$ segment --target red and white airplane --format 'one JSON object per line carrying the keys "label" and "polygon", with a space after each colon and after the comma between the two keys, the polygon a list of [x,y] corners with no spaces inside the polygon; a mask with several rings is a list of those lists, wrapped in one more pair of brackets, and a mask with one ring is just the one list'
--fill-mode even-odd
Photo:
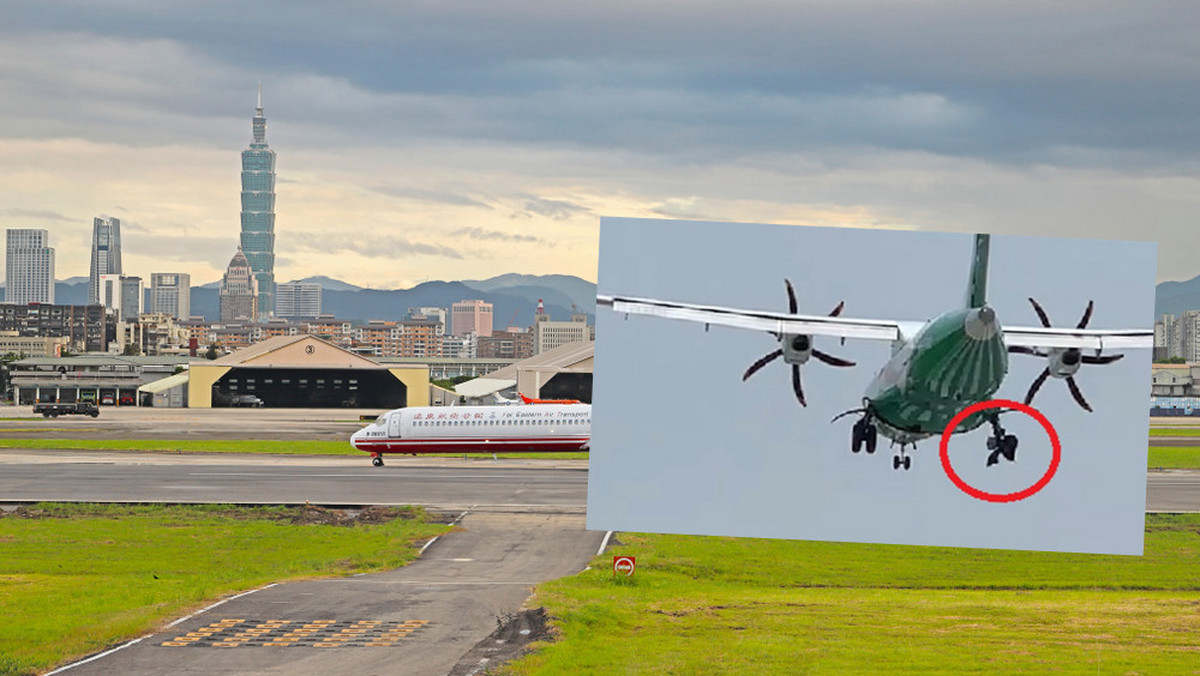
{"label": "red and white airplane", "polygon": [[356,449],[371,453],[373,466],[383,466],[382,454],[386,453],[521,452],[588,451],[590,439],[591,404],[538,404],[510,406],[416,407],[396,409],[380,415],[375,422],[353,434],[350,442]]}

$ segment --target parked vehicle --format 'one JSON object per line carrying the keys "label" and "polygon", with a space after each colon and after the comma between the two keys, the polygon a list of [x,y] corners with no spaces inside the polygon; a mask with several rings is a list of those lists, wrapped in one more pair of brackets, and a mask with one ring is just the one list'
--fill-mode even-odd
{"label": "parked vehicle", "polygon": [[99,416],[99,410],[94,403],[86,401],[66,403],[40,403],[34,405],[33,410],[35,414],[40,413],[46,418],[55,418],[61,415],[89,415],[94,418]]}
{"label": "parked vehicle", "polygon": [[101,401],[101,405],[114,405],[114,397],[111,395],[103,395]]}
{"label": "parked vehicle", "polygon": [[245,394],[233,395],[233,397],[230,406],[235,407],[263,407],[265,402],[255,395]]}
{"label": "parked vehicle", "polygon": [[120,405],[125,406],[134,405],[135,401],[133,397],[128,395],[120,397]]}

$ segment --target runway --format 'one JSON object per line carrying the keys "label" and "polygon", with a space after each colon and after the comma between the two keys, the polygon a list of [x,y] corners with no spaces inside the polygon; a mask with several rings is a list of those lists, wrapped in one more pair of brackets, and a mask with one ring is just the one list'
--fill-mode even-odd
{"label": "runway", "polygon": [[[588,469],[586,460],[543,461],[506,458],[481,460],[388,457],[385,468],[370,467],[366,456],[297,456],[242,454],[183,454],[89,451],[39,451],[0,449],[0,502],[57,501],[170,502],[272,504],[309,502],[326,505],[421,505],[433,510],[526,511],[585,513]],[[1166,470],[1147,473],[1147,511],[1200,511],[1200,470]]]}
{"label": "runway", "polygon": [[325,505],[419,505],[438,510],[453,511],[468,508],[515,511],[523,509],[581,514],[586,506],[587,461],[483,460],[412,458],[388,458],[385,468],[371,467],[368,456],[295,456],[236,454],[180,454],[113,452],[0,450],[0,501],[66,501],[276,504],[308,502]]}

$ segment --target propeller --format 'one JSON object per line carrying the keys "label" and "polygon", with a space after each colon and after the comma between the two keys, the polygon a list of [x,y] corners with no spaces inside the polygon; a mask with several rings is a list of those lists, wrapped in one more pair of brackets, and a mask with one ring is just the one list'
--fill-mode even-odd
{"label": "propeller", "polygon": [[[743,375],[743,382],[765,366],[781,356],[789,355],[784,359],[792,366],[792,386],[797,399],[802,406],[807,406],[800,374],[800,366],[807,361],[810,355],[831,366],[840,367],[851,367],[856,363],[816,350],[812,345],[812,336],[804,334],[792,335],[770,332],[781,344],[780,348],[767,354],[753,363]],[[790,280],[784,279],[788,296],[789,312],[794,315],[798,313],[798,304],[794,288]],[[839,316],[844,307],[844,302],[841,302],[827,315],[833,317]]]}
{"label": "propeller", "polygon": [[[1085,410],[1089,412],[1094,411],[1084,397],[1073,376],[1083,364],[1103,365],[1111,363],[1123,358],[1124,354],[1110,355],[1084,355],[1079,348],[1052,348],[1046,351],[1023,346],[1009,346],[1008,352],[1024,354],[1047,358],[1049,364],[1033,382],[1025,398],[1024,404],[1029,405],[1036,394],[1049,376],[1066,380],[1067,386],[1074,400]],[[1044,328],[1053,328],[1045,311],[1033,298],[1028,298]],[[1076,328],[1085,329],[1091,317],[1094,307],[1094,302],[1090,300]]]}

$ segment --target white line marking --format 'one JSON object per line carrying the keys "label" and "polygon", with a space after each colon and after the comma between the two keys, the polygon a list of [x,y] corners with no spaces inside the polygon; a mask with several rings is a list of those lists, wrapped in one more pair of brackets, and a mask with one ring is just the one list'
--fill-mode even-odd
{"label": "white line marking", "polygon": [[602,542],[597,552],[596,556],[602,555],[607,547],[611,537],[615,531],[609,530],[604,537]]}
{"label": "white line marking", "polygon": [[[71,664],[66,665],[44,675],[51,676],[81,665],[94,661],[138,643],[161,632],[160,630],[137,638],[111,649]],[[169,629],[185,621],[215,608],[225,603],[277,585],[273,583],[260,588],[252,590],[221,600],[187,616],[176,620],[164,626],[163,630]]]}

